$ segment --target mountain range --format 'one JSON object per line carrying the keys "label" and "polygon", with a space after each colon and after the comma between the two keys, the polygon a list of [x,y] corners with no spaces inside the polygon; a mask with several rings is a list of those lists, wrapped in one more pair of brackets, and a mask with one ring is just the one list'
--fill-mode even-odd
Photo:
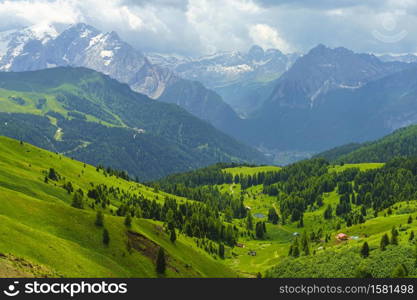
{"label": "mountain range", "polygon": [[95,28],[83,23],[78,23],[59,32],[53,25],[29,27],[24,29],[6,32],[0,35],[1,44],[0,65],[0,71],[11,71],[16,72],[37,70],[61,66],[83,67],[92,69],[107,75],[123,83],[127,83],[133,90],[146,95],[153,99],[158,99],[165,102],[178,104],[196,116],[211,123],[218,128],[227,130],[228,126],[226,124],[238,119],[236,113],[213,91],[206,88],[200,83],[180,77],[169,69],[152,63],[143,53],[122,40],[116,32],[102,32]]}
{"label": "mountain range", "polygon": [[106,75],[86,68],[58,67],[38,71],[20,72],[0,72],[0,134],[26,141],[43,148],[64,154],[95,165],[103,165],[127,171],[141,180],[148,180],[174,173],[222,161],[241,161],[265,163],[266,159],[261,153],[238,142],[207,123],[195,117],[176,105],[155,101],[145,95],[134,92],[128,85],[120,83]]}
{"label": "mountain range", "polygon": [[342,144],[372,140],[389,133],[398,128],[415,122],[415,114],[417,107],[412,99],[415,92],[415,64],[396,62],[383,62],[373,55],[355,53],[345,48],[332,49],[325,46],[319,45],[297,60],[293,66],[278,79],[274,81],[272,91],[262,106],[247,122],[244,139],[250,144],[263,146],[268,149],[309,151],[313,152],[322,151]]}
{"label": "mountain range", "polygon": [[307,157],[308,153],[313,153],[351,142],[364,142],[381,137],[399,128],[415,123],[416,104],[413,102],[415,82],[413,73],[417,65],[412,54],[399,56],[390,55],[380,56],[364,53],[356,53],[343,47],[334,48],[318,45],[304,55],[293,54],[286,55],[277,50],[272,49],[265,51],[258,46],[254,46],[246,53],[236,52],[222,52],[196,59],[173,56],[151,55],[151,60],[173,70],[185,78],[198,80],[208,87],[214,90],[235,109],[242,119],[227,132],[235,137],[275,157],[276,162],[281,163]]}
{"label": "mountain range", "polygon": [[274,157],[276,163],[290,162],[330,148],[349,143],[360,143],[381,137],[397,129],[415,123],[417,111],[413,99],[415,91],[414,72],[416,65],[413,54],[403,55],[377,55],[354,52],[342,47],[334,48],[318,45],[305,54],[285,54],[276,49],[264,49],[255,45],[246,52],[233,51],[216,53],[197,58],[155,53],[143,53],[122,40],[115,32],[103,33],[91,26],[81,23],[59,31],[52,26],[39,28],[33,27],[0,34],[1,47],[0,70],[11,72],[29,71],[64,66],[79,66],[96,70],[130,86],[133,90],[146,95],[152,99],[175,104],[182,107],[195,116],[210,123],[227,134]]}
{"label": "mountain range", "polygon": [[[105,33],[83,23],[63,28],[43,25],[0,33],[0,277],[87,277],[96,278],[169,277],[334,278],[387,278],[417,277],[416,251],[417,209],[417,64],[412,55],[375,55],[319,45],[304,54],[285,54],[278,50],[252,46],[248,52],[221,52],[196,58],[156,53],[144,53],[125,42],[114,32]],[[317,153],[312,159],[302,159]]]}
{"label": "mountain range", "polygon": [[260,90],[265,90],[266,85],[275,79],[280,77],[283,73],[289,69],[299,56],[298,54],[290,54],[286,55],[277,49],[269,49],[265,50],[259,46],[253,45],[247,53],[236,51],[224,51],[196,58],[155,54],[148,54],[149,59],[156,64],[161,65],[170,69],[183,78],[199,81],[222,96],[223,100],[231,106],[241,117],[245,117],[262,104],[260,97],[256,97],[256,93]]}

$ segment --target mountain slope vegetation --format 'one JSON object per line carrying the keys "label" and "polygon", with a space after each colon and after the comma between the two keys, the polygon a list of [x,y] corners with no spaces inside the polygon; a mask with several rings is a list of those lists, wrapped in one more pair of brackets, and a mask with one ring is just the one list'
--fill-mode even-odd
{"label": "mountain slope vegetation", "polygon": [[[322,159],[311,159],[283,167],[241,165],[233,163],[215,165],[202,169],[175,175],[144,185],[129,180],[127,174],[110,168],[93,167],[58,154],[46,151],[3,136],[0,140],[0,197],[1,201],[0,220],[0,266],[4,266],[1,276],[71,277],[75,276],[92,277],[108,276],[113,277],[235,277],[416,277],[415,232],[417,228],[417,162],[415,158],[396,158],[386,163],[370,163],[334,165]],[[167,267],[165,275],[156,274],[156,254],[159,247],[165,248]],[[97,219],[100,211],[102,215],[101,223]]]}
{"label": "mountain slope vegetation", "polygon": [[401,127],[414,123],[416,114],[414,102],[416,89],[416,65],[396,62],[381,62],[377,57],[367,54],[358,54],[344,48],[333,49],[320,45],[296,61],[290,69],[274,82],[274,88],[268,99],[262,105],[247,121],[244,140],[253,145],[261,145],[267,149],[283,151],[304,151],[317,152],[348,143],[361,143],[379,138]]}
{"label": "mountain slope vegetation", "polygon": [[233,199],[241,201],[247,212],[246,217],[225,211],[223,219],[236,225],[243,233],[237,241],[236,246],[226,256],[225,262],[242,276],[289,277],[316,277],[320,278],[341,277],[417,277],[415,245],[415,233],[417,229],[416,172],[416,158],[397,158],[385,163],[372,163],[333,165],[322,159],[312,159],[293,164],[282,168],[227,165],[218,165],[184,174],[173,175],[159,181],[160,189],[179,195],[199,195],[209,188],[215,187],[219,192],[229,194]]}
{"label": "mountain slope vegetation", "polygon": [[[0,137],[0,261],[0,277],[20,276],[51,277],[154,277],[158,276],[179,277],[232,277],[236,274],[222,263],[196,246],[192,239],[178,232],[176,241],[172,242],[163,222],[154,220],[145,214],[150,213],[143,204],[155,207],[163,204],[167,197],[181,204],[193,202],[188,200],[161,192],[125,179],[123,174],[110,169],[100,169],[42,149],[8,138]],[[164,247],[167,265],[165,275],[158,275],[155,269],[155,260],[159,247]],[[127,207],[137,207],[129,225],[126,220],[130,210],[125,211]],[[105,244],[103,234],[107,229],[109,240]],[[102,223],[98,223],[97,213],[102,211]]]}
{"label": "mountain slope vegetation", "polygon": [[[234,111],[213,91],[206,88],[198,82],[181,78],[175,73],[167,68],[151,63],[143,53],[121,39],[116,32],[102,32],[92,26],[83,23],[79,23],[70,26],[61,32],[52,25],[44,29],[45,31],[30,27],[6,33],[3,40],[4,48],[0,56],[0,70],[16,72],[40,70],[60,66],[72,66],[89,68],[110,76],[110,77],[128,85],[135,91],[146,95],[151,98],[172,103],[176,103],[189,112],[223,130],[228,128],[225,123],[229,120],[238,118]],[[171,95],[179,95],[182,97],[173,99]],[[212,113],[219,111],[219,115]]]}
{"label": "mountain slope vegetation", "polygon": [[331,161],[351,163],[374,162],[386,162],[396,157],[413,157],[417,155],[417,125],[412,125],[397,130],[391,134],[373,142],[343,146],[318,154],[317,157],[322,157]]}
{"label": "mountain slope vegetation", "polygon": [[23,140],[50,150],[62,153],[94,165],[102,164],[126,171],[142,180],[153,179],[172,173],[212,164],[220,161],[265,162],[263,155],[225,135],[207,123],[194,117],[176,105],[154,101],[143,95],[134,92],[126,85],[118,82],[105,75],[83,68],[62,67],[38,71],[0,74],[0,134]]}

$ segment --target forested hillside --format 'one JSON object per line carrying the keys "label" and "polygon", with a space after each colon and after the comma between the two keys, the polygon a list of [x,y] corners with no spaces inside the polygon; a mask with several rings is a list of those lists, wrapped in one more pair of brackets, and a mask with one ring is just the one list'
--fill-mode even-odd
{"label": "forested hillside", "polygon": [[256,163],[265,162],[264,156],[257,151],[236,141],[205,122],[198,119],[176,105],[154,101],[143,95],[134,92],[126,85],[113,80],[109,77],[94,71],[82,68],[56,68],[39,71],[15,73],[0,73],[0,134],[26,141],[38,146],[73,157],[91,164],[104,164],[126,171],[142,180],[158,178],[173,173],[180,172],[220,162],[247,162]]}
{"label": "forested hillside", "polygon": [[[239,227],[243,232],[232,251],[225,260],[231,267],[242,275],[276,277],[398,277],[417,276],[415,246],[415,237],[417,210],[417,159],[396,158],[385,164],[377,163],[349,164],[333,165],[322,159],[307,160],[282,168],[227,165],[218,165],[188,173],[171,176],[154,184],[165,191],[192,199],[209,199],[224,211],[223,219]],[[224,192],[230,197],[222,196],[223,201],[215,201]],[[230,208],[221,207],[221,203],[231,203]]]}
{"label": "forested hillside", "polygon": [[417,125],[410,125],[412,126],[402,128],[385,137],[375,141],[362,144],[351,144],[332,149],[328,151],[318,154],[317,157],[322,157],[331,161],[352,163],[371,162],[386,162],[396,157],[412,157],[417,156]]}
{"label": "forested hillside", "polygon": [[[210,254],[196,246],[196,241],[178,229],[177,218],[187,221],[195,218],[204,205],[150,188],[129,180],[127,174],[110,168],[96,167],[79,162],[58,154],[46,151],[12,139],[0,137],[0,222],[0,277],[179,277],[235,277],[235,273],[220,261],[217,252]],[[182,211],[188,211],[186,215],[181,214]]]}
{"label": "forested hillside", "polygon": [[[133,181],[126,172],[103,166],[92,166],[8,138],[0,138],[0,194],[2,200],[0,214],[2,220],[0,250],[1,276],[96,277],[106,276],[131,277],[151,277],[155,276],[184,277],[396,277],[417,276],[415,246],[415,232],[417,228],[417,158],[395,158],[386,163],[332,164],[323,159],[311,159],[284,167],[219,164],[187,173],[177,174],[143,185]],[[41,239],[46,242],[41,245],[37,242]],[[165,269],[160,264],[161,260],[165,262]]]}

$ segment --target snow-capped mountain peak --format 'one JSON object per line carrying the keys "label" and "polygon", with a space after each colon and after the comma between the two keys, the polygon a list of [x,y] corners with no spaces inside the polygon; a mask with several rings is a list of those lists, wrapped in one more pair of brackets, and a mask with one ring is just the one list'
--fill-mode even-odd
{"label": "snow-capped mountain peak", "polygon": [[205,85],[214,89],[241,82],[255,80],[264,80],[264,78],[274,78],[278,77],[290,67],[298,56],[287,56],[277,49],[271,49],[265,50],[257,45],[253,45],[247,53],[239,51],[222,51],[196,58],[178,59],[160,54],[153,54],[149,55],[151,61],[161,63],[175,72],[180,76],[187,79],[200,81]]}
{"label": "snow-capped mountain peak", "polygon": [[40,41],[46,42],[50,39],[56,38],[59,34],[59,33],[53,24],[47,23],[40,23],[35,25],[28,27],[23,31],[25,31],[29,33],[33,39],[42,40]]}

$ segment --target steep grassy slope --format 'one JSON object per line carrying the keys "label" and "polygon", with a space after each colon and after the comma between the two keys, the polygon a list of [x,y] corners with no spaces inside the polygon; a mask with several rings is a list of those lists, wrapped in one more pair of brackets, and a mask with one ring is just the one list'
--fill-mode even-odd
{"label": "steep grassy slope", "polygon": [[176,105],[154,101],[143,95],[134,92],[126,85],[113,80],[109,77],[94,71],[82,68],[56,68],[40,71],[16,73],[0,73],[0,134],[26,141],[49,150],[60,152],[92,164],[106,164],[118,169],[126,170],[132,175],[144,180],[157,178],[172,173],[179,172],[220,162],[265,162],[265,158],[257,151],[240,143],[219,131],[207,123],[198,119]]}
{"label": "steep grassy slope", "polygon": [[[46,151],[12,139],[0,137],[0,277],[17,276],[112,277],[156,277],[154,261],[160,245],[166,250],[168,266],[166,276],[171,277],[232,277],[236,275],[223,264],[196,247],[192,239],[179,234],[175,244],[169,240],[169,235],[163,230],[162,223],[150,220],[134,218],[131,228],[124,226],[124,218],[116,216],[114,212],[120,204],[119,199],[112,200],[105,210],[104,223],[110,234],[110,242],[107,247],[102,241],[103,228],[95,225],[96,214],[92,199],[86,198],[83,210],[71,207],[72,197],[61,185],[70,181],[75,189],[81,188],[86,191],[93,186],[107,185],[121,191],[140,195],[150,200],[162,201],[166,194],[133,182],[129,182],[106,173],[93,167],[60,155]],[[49,180],[46,184],[45,176],[52,167],[60,177],[59,181]],[[170,195],[181,203],[189,200]]]}

